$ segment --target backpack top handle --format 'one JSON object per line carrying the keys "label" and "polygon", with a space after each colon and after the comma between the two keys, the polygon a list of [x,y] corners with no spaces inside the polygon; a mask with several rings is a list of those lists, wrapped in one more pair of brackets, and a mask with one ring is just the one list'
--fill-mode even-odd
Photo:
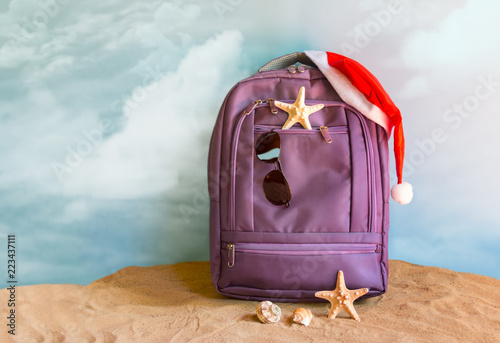
{"label": "backpack top handle", "polygon": [[316,67],[316,65],[305,53],[301,52],[294,52],[274,59],[267,63],[258,70],[259,72],[273,70],[282,69],[287,67],[296,63],[301,63],[311,67]]}

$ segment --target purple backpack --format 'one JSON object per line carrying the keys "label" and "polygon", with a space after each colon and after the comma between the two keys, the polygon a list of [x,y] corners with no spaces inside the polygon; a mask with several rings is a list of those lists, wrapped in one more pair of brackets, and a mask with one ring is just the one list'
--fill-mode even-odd
{"label": "purple backpack", "polygon": [[[390,192],[388,138],[386,130],[343,101],[330,82],[305,53],[294,53],[277,58],[264,66],[254,75],[236,84],[226,96],[217,119],[210,144],[208,167],[208,182],[210,198],[210,248],[212,281],[218,292],[231,297],[249,300],[270,300],[288,302],[312,302],[323,301],[313,295],[318,291],[335,288],[337,273],[341,269],[344,273],[347,287],[351,289],[369,288],[368,297],[383,294],[387,289],[388,263],[389,196]],[[308,117],[311,127],[310,131],[297,123],[287,130],[282,128],[288,117],[285,105],[299,102],[302,95],[306,106],[316,111]]]}

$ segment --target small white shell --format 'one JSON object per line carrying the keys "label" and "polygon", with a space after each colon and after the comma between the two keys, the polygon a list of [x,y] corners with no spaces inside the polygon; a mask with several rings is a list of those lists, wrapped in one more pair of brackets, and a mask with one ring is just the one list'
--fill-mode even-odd
{"label": "small white shell", "polygon": [[293,320],[294,322],[302,324],[306,326],[309,326],[313,316],[311,311],[309,309],[301,308],[297,308],[293,313]]}
{"label": "small white shell", "polygon": [[262,302],[258,304],[256,312],[258,317],[260,321],[266,324],[269,323],[275,323],[279,321],[281,317],[281,309],[270,301],[262,301]]}

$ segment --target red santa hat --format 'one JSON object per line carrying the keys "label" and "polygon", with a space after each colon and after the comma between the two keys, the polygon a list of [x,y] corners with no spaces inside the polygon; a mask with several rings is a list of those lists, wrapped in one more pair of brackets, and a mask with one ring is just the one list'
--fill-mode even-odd
{"label": "red santa hat", "polygon": [[397,178],[397,184],[391,188],[391,196],[397,203],[406,204],[412,200],[413,194],[412,186],[402,180],[405,145],[401,113],[375,76],[359,63],[347,57],[335,53],[318,51],[305,51],[305,53],[316,65],[329,81],[342,99],[348,104],[355,108],[366,117],[384,128],[389,138],[394,128],[394,148]]}

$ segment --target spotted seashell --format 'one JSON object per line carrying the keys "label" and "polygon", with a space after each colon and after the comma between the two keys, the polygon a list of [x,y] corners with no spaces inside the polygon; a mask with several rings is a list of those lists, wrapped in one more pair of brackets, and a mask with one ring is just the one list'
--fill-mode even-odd
{"label": "spotted seashell", "polygon": [[258,317],[260,321],[266,324],[269,323],[276,323],[280,320],[281,316],[281,309],[270,301],[262,301],[262,302],[258,304],[256,312]]}
{"label": "spotted seashell", "polygon": [[302,324],[306,326],[309,326],[313,316],[311,311],[309,309],[301,308],[297,308],[293,313],[293,320],[294,322]]}

